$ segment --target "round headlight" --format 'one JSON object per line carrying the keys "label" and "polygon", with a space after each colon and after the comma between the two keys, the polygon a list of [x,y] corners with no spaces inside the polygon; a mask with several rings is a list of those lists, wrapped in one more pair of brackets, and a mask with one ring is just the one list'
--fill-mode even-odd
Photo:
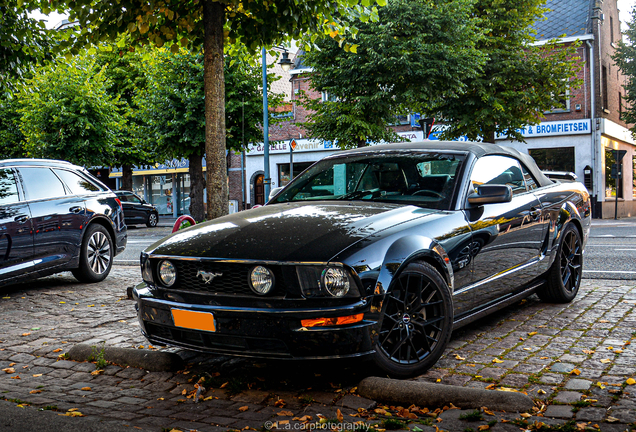
{"label": "round headlight", "polygon": [[341,268],[333,267],[329,267],[323,271],[322,279],[324,288],[326,289],[328,293],[335,297],[342,297],[348,293],[350,286],[349,279],[345,271]]}
{"label": "round headlight", "polygon": [[167,287],[171,286],[175,283],[176,279],[176,269],[174,265],[169,261],[160,261],[158,269],[159,278],[163,285]]}
{"label": "round headlight", "polygon": [[250,273],[250,285],[252,289],[255,293],[260,295],[264,295],[270,292],[274,286],[274,276],[272,272],[265,267],[261,266],[257,266],[252,269]]}

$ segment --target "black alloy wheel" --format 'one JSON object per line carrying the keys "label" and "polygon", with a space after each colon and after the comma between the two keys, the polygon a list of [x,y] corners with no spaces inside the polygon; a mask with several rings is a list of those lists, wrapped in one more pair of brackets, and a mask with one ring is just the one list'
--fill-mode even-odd
{"label": "black alloy wheel", "polygon": [[374,360],[377,365],[392,376],[405,377],[423,372],[435,364],[443,352],[449,340],[452,331],[453,315],[452,300],[448,286],[437,270],[427,263],[411,263],[394,282],[384,302],[382,316],[375,346],[376,352]]}
{"label": "black alloy wheel", "polygon": [[583,264],[582,245],[581,236],[578,229],[572,224],[568,224],[563,230],[556,258],[547,275],[547,282],[538,292],[539,297],[544,301],[555,302],[570,302],[577,295],[580,285],[582,276]]}

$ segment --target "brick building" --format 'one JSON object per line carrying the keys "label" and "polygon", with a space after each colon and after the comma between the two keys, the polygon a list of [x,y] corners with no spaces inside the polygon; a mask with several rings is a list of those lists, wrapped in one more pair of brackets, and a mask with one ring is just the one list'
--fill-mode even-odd
{"label": "brick building", "polygon": [[[624,107],[622,101],[624,78],[611,59],[617,42],[621,36],[619,16],[616,0],[549,0],[546,6],[551,10],[545,14],[546,20],[536,24],[538,45],[557,37],[563,45],[579,43],[577,50],[581,64],[579,76],[584,85],[570,89],[564,100],[565,108],[543,113],[540,124],[526,128],[523,134],[527,143],[513,142],[498,136],[497,143],[510,146],[532,155],[542,169],[574,172],[588,186],[594,202],[594,217],[614,217],[614,207],[618,198],[618,217],[636,215],[636,157],[635,144],[627,125],[619,119]],[[293,170],[296,174],[328,154],[338,150],[331,142],[305,140],[301,124],[307,119],[307,112],[297,104],[299,92],[305,91],[311,95],[310,82],[310,69],[302,65],[302,59],[297,57],[295,66],[290,72],[288,84],[291,107],[288,120],[270,128],[270,142],[278,141],[270,149],[271,188],[288,184],[290,173],[290,157],[289,144],[292,139],[297,143],[293,154]],[[245,194],[246,208],[263,202],[263,144],[254,144],[244,158],[232,156],[232,169],[242,166],[245,173]],[[422,132],[409,117],[405,116],[396,128],[399,133],[412,141],[422,140]],[[626,151],[622,164],[623,179],[611,178],[614,149]],[[230,197],[243,196],[242,190],[233,189]],[[313,93],[316,98],[324,96]]]}

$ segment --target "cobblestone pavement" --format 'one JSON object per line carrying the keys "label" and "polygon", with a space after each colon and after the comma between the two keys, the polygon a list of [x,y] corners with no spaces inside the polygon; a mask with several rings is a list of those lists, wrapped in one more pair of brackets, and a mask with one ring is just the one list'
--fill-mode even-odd
{"label": "cobblestone pavement", "polygon": [[[414,379],[468,387],[525,392],[535,400],[536,409],[528,414],[491,412],[485,407],[480,412],[434,407],[392,407],[356,396],[354,387],[363,378],[377,373],[365,361],[323,362],[264,362],[224,357],[202,356],[177,350],[189,365],[184,371],[155,373],[110,364],[96,374],[96,364],[71,362],[61,357],[74,343],[94,344],[97,355],[102,343],[114,347],[149,348],[140,334],[132,301],[126,299],[126,288],[139,282],[138,268],[117,266],[106,281],[92,285],[79,284],[67,273],[26,284],[0,288],[0,398],[19,404],[25,402],[37,408],[58,410],[61,415],[79,411],[85,417],[114,420],[133,427],[154,431],[177,430],[217,431],[243,428],[297,430],[324,427],[326,419],[338,419],[340,411],[345,430],[360,427],[354,423],[379,424],[378,429],[405,428],[418,431],[518,430],[580,430],[624,431],[636,429],[636,342],[636,287],[623,281],[584,280],[578,297],[567,305],[542,303],[534,296],[455,333],[447,350],[434,369]],[[194,403],[197,383],[205,385],[198,403]],[[403,424],[386,418],[399,419]]]}

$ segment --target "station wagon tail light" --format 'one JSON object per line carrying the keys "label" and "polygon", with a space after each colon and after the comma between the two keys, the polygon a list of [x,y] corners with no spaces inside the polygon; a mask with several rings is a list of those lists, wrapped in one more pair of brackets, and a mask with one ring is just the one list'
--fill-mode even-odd
{"label": "station wagon tail light", "polygon": [[158,269],[158,273],[161,283],[167,287],[171,287],[176,281],[177,274],[175,266],[169,261],[165,260],[159,263]]}
{"label": "station wagon tail light", "polygon": [[312,327],[335,326],[340,325],[351,324],[359,322],[363,320],[363,314],[355,314],[357,315],[345,316],[341,317],[323,318],[301,320],[302,327]]}

